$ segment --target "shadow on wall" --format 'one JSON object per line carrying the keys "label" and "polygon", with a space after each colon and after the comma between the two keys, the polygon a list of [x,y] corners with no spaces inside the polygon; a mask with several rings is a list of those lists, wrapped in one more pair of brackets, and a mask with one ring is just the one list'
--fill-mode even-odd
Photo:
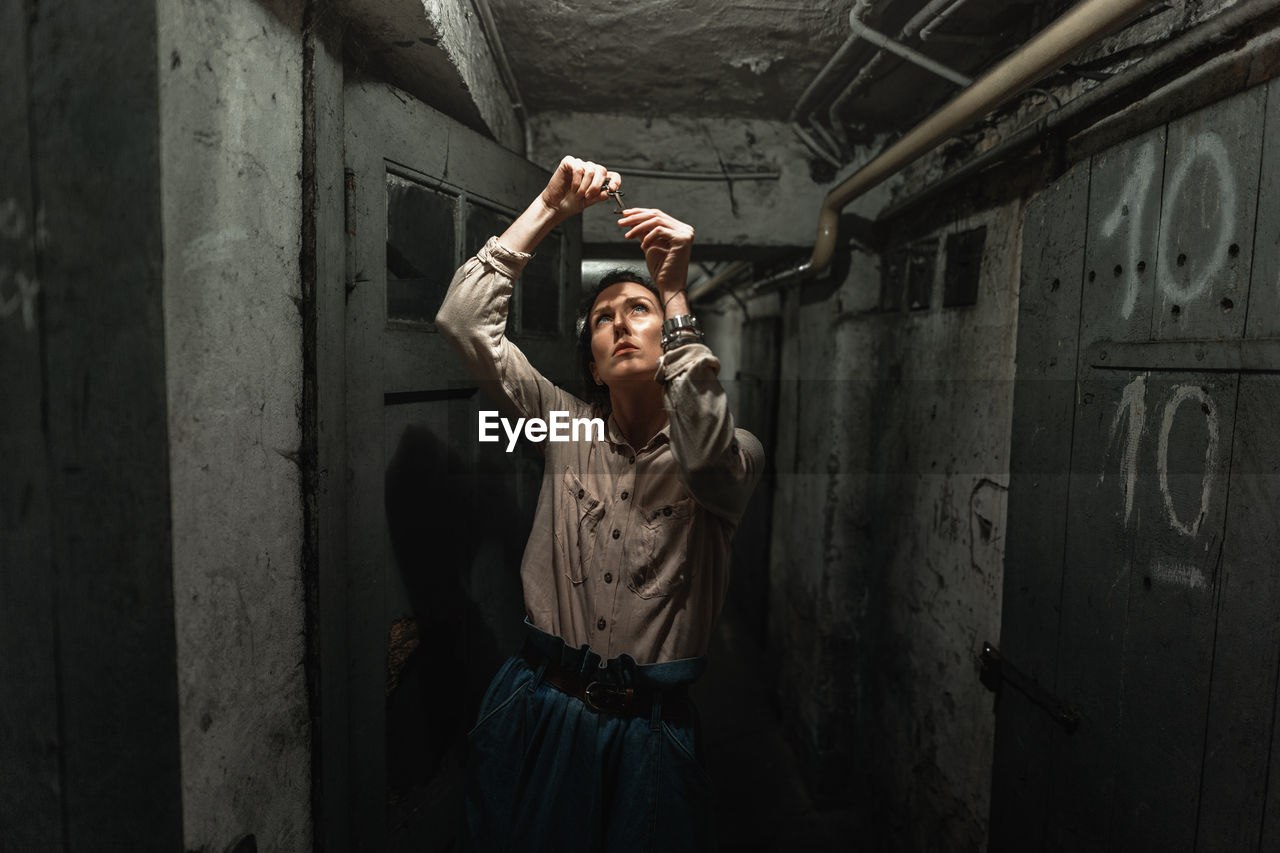
{"label": "shadow on wall", "polygon": [[[413,424],[404,430],[385,476],[385,501],[392,547],[413,615],[393,621],[389,635],[386,690],[387,786],[392,838],[427,837],[448,847],[461,826],[461,784],[466,738],[487,684],[511,650],[492,625],[519,625],[523,614],[506,612],[519,605],[519,562],[529,526],[512,497],[510,471],[504,475],[467,464],[428,428]],[[501,584],[516,591],[514,601],[504,597],[477,602],[471,591],[483,587],[476,575],[497,573]]]}

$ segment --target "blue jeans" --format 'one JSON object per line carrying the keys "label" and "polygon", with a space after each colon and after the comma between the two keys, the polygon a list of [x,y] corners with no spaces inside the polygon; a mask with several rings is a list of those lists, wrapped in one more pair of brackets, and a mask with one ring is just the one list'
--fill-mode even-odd
{"label": "blue jeans", "polygon": [[[635,717],[598,713],[549,684],[519,655],[505,662],[488,689],[471,734],[466,788],[468,820],[477,853],[493,851],[565,853],[651,851],[705,851],[714,849],[710,779],[696,756],[696,712],[687,698],[680,700],[687,713]],[[624,655],[596,671],[624,685],[672,687],[693,681],[704,667],[703,658],[640,666]],[[536,645],[545,655],[563,641],[529,627]]]}

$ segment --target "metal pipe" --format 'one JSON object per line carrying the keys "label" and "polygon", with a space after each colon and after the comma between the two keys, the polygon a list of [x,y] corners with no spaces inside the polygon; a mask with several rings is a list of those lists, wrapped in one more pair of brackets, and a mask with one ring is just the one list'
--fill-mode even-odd
{"label": "metal pipe", "polygon": [[945,11],[946,8],[957,0],[932,0],[912,17],[903,27],[899,36],[899,40],[914,37],[919,30]]}
{"label": "metal pipe", "polygon": [[[818,89],[820,84],[833,69],[844,62],[848,54],[858,41],[857,33],[851,33],[824,66],[812,80],[798,99],[789,116],[789,121],[797,121],[802,111]],[[871,5],[871,0],[857,0],[850,11],[850,15],[860,17],[868,11]]]}
{"label": "metal pipe", "polygon": [[835,248],[840,212],[850,201],[878,185],[904,167],[930,151],[957,131],[990,111],[1057,68],[1089,44],[1117,29],[1152,4],[1153,0],[1083,0],[1009,56],[849,178],[828,193],[820,210],[817,235],[810,260],[754,286],[751,290],[820,272],[829,265]]}
{"label": "metal pipe", "polygon": [[531,129],[529,125],[528,114],[525,108],[516,82],[516,78],[511,68],[487,0],[472,0],[473,6],[477,11],[481,20],[481,27],[495,57],[501,79],[510,99],[513,110],[517,113],[523,136],[525,148],[524,155],[529,156],[531,149]]}
{"label": "metal pipe", "polygon": [[880,48],[904,58],[920,67],[962,87],[969,86],[972,82],[971,78],[957,72],[923,54],[892,39],[866,26],[851,14],[849,24],[857,35]]}
{"label": "metal pipe", "polygon": [[1092,125],[1096,116],[1112,112],[1115,105],[1133,96],[1133,91],[1149,80],[1156,79],[1168,68],[1182,64],[1218,44],[1235,32],[1269,15],[1280,16],[1280,0],[1255,0],[1251,3],[1235,6],[1204,22],[1196,28],[1161,46],[1136,65],[1104,82],[1051,113],[1019,129],[991,149],[973,158],[922,191],[887,208],[879,214],[879,219],[890,219],[904,210],[994,165],[1020,149],[1038,143],[1049,133],[1062,132],[1071,133]]}
{"label": "metal pipe", "polygon": [[752,266],[750,261],[739,261],[730,264],[724,269],[714,275],[704,278],[688,288],[687,299],[691,302],[700,298],[741,273]]}
{"label": "metal pipe", "polygon": [[[827,110],[827,120],[829,125],[835,128],[843,127],[839,115],[844,106],[883,64],[887,52],[883,48],[874,55],[832,101]],[[897,40],[901,42],[914,37],[923,27],[931,25],[938,15],[944,13],[947,7],[957,2],[957,0],[932,0],[903,25]]]}
{"label": "metal pipe", "polygon": [[780,173],[775,171],[761,172],[686,172],[666,171],[632,167],[614,164],[612,168],[620,174],[626,177],[643,177],[648,178],[697,181],[746,180],[780,180]]}
{"label": "metal pipe", "polygon": [[810,150],[825,160],[831,165],[838,169],[843,165],[839,160],[824,149],[808,134],[803,129],[798,123],[793,123],[792,128],[795,133]]}
{"label": "metal pipe", "polygon": [[994,109],[1014,95],[1056,69],[1089,44],[1121,26],[1151,4],[1153,0],[1083,0],[987,73],[827,195],[820,213],[817,239],[809,265],[813,271],[821,270],[829,264],[834,249],[839,213],[852,199],[868,191],[951,136],[960,129]]}
{"label": "metal pipe", "polygon": [[929,23],[922,28],[919,32],[919,36],[922,41],[928,40],[936,28],[942,24],[967,2],[967,0],[955,0],[955,2],[942,11]]}

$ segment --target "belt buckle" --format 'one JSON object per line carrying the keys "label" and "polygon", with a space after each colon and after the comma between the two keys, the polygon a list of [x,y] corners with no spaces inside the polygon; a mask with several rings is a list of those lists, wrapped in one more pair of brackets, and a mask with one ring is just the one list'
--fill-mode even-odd
{"label": "belt buckle", "polygon": [[634,690],[630,688],[618,688],[598,681],[594,681],[586,686],[584,693],[584,702],[593,710],[599,713],[606,713],[619,714],[629,705],[634,695]]}

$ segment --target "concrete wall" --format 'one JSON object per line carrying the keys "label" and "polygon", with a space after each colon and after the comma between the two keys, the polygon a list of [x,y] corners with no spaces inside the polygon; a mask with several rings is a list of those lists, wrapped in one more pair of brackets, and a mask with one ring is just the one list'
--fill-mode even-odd
{"label": "concrete wall", "polygon": [[350,45],[358,63],[432,107],[485,134],[512,151],[524,153],[526,142],[525,133],[499,72],[497,61],[471,0],[339,0],[336,10],[345,20],[353,40]]}
{"label": "concrete wall", "polygon": [[176,686],[161,266],[163,256],[155,8],[127,0],[52,0],[38,4],[9,3],[0,16],[0,253],[0,742],[0,849],[28,851],[106,849],[173,850],[181,848],[179,725]]}
{"label": "concrete wall", "polygon": [[[696,227],[698,247],[730,247],[740,252],[813,245],[819,206],[829,187],[811,174],[809,154],[785,122],[737,119],[562,113],[540,113],[531,122],[532,147],[529,158],[551,169],[565,153],[596,161],[622,172],[625,205],[661,208]],[[609,207],[600,206],[584,216],[584,241],[595,255],[614,247],[623,257],[629,253]],[[780,177],[769,180],[709,181],[627,176],[626,166],[669,172],[775,172]]]}
{"label": "concrete wall", "polygon": [[816,282],[785,294],[782,307],[784,325],[769,629],[783,711],[816,801],[825,807],[853,807],[885,849],[979,849],[985,842],[994,722],[991,697],[975,676],[983,641],[998,639],[1015,335],[1020,206],[1016,203],[952,223],[937,234],[987,226],[977,306],[943,309],[937,283],[931,310],[908,313],[879,311],[879,256],[853,251],[849,274],[838,286]]}
{"label": "concrete wall", "polygon": [[184,836],[187,849],[221,851],[247,833],[265,850],[310,849],[310,738],[304,662],[304,607],[300,557],[303,535],[298,463],[302,369],[299,260],[301,223],[302,85],[301,0],[269,3],[235,0],[199,3],[161,0],[158,4],[164,235],[164,300],[173,520],[174,598],[180,694]]}

